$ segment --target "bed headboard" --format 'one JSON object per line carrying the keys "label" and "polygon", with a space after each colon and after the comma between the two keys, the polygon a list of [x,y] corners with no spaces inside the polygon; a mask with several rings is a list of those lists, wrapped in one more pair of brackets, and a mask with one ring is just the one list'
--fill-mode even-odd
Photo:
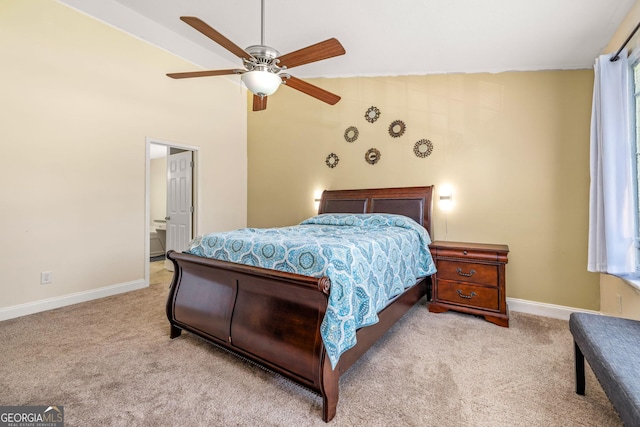
{"label": "bed headboard", "polygon": [[433,186],[426,186],[422,187],[408,187],[347,190],[325,190],[322,194],[318,214],[329,213],[388,213],[404,215],[413,219],[424,227],[432,237],[432,202]]}

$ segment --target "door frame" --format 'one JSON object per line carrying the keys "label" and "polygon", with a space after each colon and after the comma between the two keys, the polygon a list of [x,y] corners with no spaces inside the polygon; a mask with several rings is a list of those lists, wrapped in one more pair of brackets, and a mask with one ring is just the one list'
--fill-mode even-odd
{"label": "door frame", "polygon": [[197,235],[199,190],[198,181],[199,170],[198,167],[198,159],[199,147],[164,140],[152,137],[145,137],[145,198],[144,237],[145,241],[144,266],[144,279],[146,286],[149,286],[150,278],[150,242],[149,238],[150,234],[150,163],[150,144],[167,146],[167,149],[175,148],[192,151],[192,159],[193,163],[192,178],[192,202],[194,210],[191,219],[191,223],[192,237]]}

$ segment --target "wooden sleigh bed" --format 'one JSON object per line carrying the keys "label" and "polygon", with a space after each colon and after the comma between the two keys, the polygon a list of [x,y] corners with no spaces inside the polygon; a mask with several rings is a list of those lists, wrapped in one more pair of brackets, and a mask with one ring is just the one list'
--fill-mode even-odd
{"label": "wooden sleigh bed", "polygon": [[[356,330],[357,344],[342,354],[333,370],[325,350],[320,329],[327,307],[331,284],[327,277],[317,278],[223,261],[170,251],[167,255],[175,268],[167,303],[167,315],[171,325],[170,337],[175,338],[186,330],[283,376],[319,394],[323,400],[322,418],[326,423],[335,417],[339,394],[339,378],[399,319],[414,305],[430,291],[431,277],[422,278],[395,298],[378,314],[379,323]],[[432,186],[399,188],[324,191],[318,213],[386,213],[401,214],[412,218],[431,233]]]}

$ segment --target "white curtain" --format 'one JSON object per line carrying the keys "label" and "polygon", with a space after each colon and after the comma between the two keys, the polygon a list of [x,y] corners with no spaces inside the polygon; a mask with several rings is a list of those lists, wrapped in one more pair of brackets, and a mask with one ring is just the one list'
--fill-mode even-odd
{"label": "white curtain", "polygon": [[588,270],[594,272],[603,272],[619,275],[635,274],[635,270],[634,217],[634,176],[632,160],[633,139],[635,131],[632,129],[634,109],[630,68],[626,52],[621,52],[617,61],[610,61],[611,55],[603,55],[596,59],[591,126],[590,165],[591,180],[590,189],[589,241],[588,256]]}

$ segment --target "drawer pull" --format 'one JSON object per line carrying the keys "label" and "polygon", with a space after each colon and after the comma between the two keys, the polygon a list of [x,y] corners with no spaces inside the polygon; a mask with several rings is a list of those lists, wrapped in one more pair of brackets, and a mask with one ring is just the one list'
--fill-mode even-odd
{"label": "drawer pull", "polygon": [[457,272],[460,276],[469,277],[473,276],[476,272],[474,269],[471,269],[469,273],[463,273],[461,268],[457,268]]}
{"label": "drawer pull", "polygon": [[467,299],[471,299],[477,295],[476,292],[472,291],[470,295],[464,295],[461,290],[457,290],[457,294],[462,298]]}

